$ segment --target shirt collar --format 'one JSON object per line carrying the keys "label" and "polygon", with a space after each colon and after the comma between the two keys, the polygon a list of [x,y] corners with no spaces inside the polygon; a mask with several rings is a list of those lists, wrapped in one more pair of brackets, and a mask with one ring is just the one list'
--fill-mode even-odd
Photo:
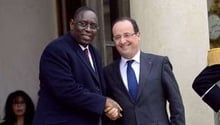
{"label": "shirt collar", "polygon": [[140,49],[133,58],[129,59],[127,59],[123,57],[121,57],[121,64],[123,65],[127,65],[127,61],[129,60],[133,60],[135,61],[133,62],[140,63]]}
{"label": "shirt collar", "polygon": [[90,50],[89,49],[89,45],[88,45],[85,47],[79,44],[80,48],[84,51],[86,49]]}

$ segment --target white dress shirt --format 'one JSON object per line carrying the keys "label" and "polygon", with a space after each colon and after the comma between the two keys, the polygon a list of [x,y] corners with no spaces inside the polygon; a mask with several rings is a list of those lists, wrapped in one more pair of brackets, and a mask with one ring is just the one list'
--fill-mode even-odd
{"label": "white dress shirt", "polygon": [[120,71],[122,79],[124,84],[128,91],[127,75],[127,61],[130,60],[134,60],[134,61],[131,66],[132,66],[133,69],[135,73],[138,84],[139,84],[139,80],[140,66],[140,51],[136,52],[138,53],[131,59],[128,59],[121,57],[120,66]]}
{"label": "white dress shirt", "polygon": [[88,49],[88,51],[89,61],[93,69],[95,70],[94,65],[90,51],[89,52],[89,46],[87,46],[85,47],[79,44],[79,45],[83,51],[86,49]]}

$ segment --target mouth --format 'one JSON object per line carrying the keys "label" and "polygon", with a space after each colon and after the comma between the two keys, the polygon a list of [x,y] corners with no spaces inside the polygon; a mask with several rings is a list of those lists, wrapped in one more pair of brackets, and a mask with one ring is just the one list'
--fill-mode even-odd
{"label": "mouth", "polygon": [[83,34],[82,37],[83,40],[87,41],[91,41],[92,40],[92,36],[91,35]]}
{"label": "mouth", "polygon": [[126,44],[123,44],[119,47],[126,49],[130,47],[130,44],[128,43],[124,43]]}

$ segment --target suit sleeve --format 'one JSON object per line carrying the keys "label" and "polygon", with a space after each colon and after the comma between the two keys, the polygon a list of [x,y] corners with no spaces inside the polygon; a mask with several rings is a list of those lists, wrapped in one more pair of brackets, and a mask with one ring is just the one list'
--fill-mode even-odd
{"label": "suit sleeve", "polygon": [[185,125],[185,117],[184,108],[181,96],[177,82],[174,75],[172,71],[172,66],[167,57],[165,57],[163,61],[163,65],[162,78],[163,76],[162,80],[165,93],[165,95],[169,103],[170,115],[170,121],[171,125]]}
{"label": "suit sleeve", "polygon": [[220,90],[219,85],[216,84],[220,81],[220,64],[216,64],[218,65],[209,66],[205,67],[199,74],[195,79],[192,85],[192,87],[197,94],[202,97],[203,101],[207,103],[213,110],[217,112],[220,108]]}
{"label": "suit sleeve", "polygon": [[[86,110],[90,112],[93,112],[98,114],[102,114],[104,109],[106,98],[100,94],[95,93],[90,91],[87,86],[82,86],[85,84],[78,84],[76,80],[71,68],[70,63],[71,63],[68,58],[68,55],[59,47],[55,46],[49,46],[44,52],[41,58],[40,65],[40,72],[41,88],[45,89],[55,98],[60,102],[58,103],[62,103],[64,107],[73,108],[82,110]],[[86,80],[86,76],[81,76],[84,77]]]}

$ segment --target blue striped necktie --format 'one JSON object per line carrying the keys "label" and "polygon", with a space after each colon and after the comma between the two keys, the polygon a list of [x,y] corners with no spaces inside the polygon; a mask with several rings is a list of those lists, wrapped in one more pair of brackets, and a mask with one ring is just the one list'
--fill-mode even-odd
{"label": "blue striped necktie", "polygon": [[138,88],[138,85],[134,70],[133,69],[131,66],[134,61],[135,60],[130,60],[128,61],[127,62],[127,76],[128,88],[130,95],[135,102],[136,100]]}

